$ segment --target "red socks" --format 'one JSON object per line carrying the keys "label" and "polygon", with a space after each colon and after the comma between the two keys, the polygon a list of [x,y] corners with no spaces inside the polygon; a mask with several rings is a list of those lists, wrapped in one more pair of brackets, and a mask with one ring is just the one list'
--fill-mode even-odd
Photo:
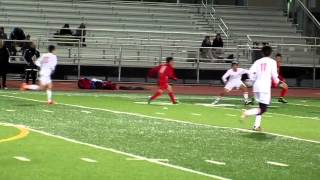
{"label": "red socks", "polygon": [[156,100],[158,97],[162,95],[162,92],[158,91],[149,99],[154,100]]}
{"label": "red socks", "polygon": [[282,89],[280,96],[281,97],[285,97],[286,93],[287,93],[288,89]]}
{"label": "red socks", "polygon": [[176,99],[173,93],[171,92],[169,93],[168,94],[172,103],[175,104],[176,104]]}

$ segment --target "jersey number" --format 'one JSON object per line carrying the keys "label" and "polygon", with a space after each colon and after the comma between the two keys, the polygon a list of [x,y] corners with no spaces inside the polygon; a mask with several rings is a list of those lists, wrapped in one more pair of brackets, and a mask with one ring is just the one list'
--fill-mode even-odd
{"label": "jersey number", "polygon": [[265,72],[266,70],[267,65],[268,64],[264,63],[262,64],[261,65],[261,72]]}

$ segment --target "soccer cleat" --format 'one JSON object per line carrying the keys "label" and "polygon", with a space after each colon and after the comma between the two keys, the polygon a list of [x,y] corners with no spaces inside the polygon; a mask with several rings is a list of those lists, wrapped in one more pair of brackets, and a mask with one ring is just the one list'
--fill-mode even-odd
{"label": "soccer cleat", "polygon": [[147,102],[147,104],[149,104],[150,105],[152,101],[152,99],[150,97]]}
{"label": "soccer cleat", "polygon": [[284,104],[288,103],[288,101],[282,97],[280,97],[279,99],[278,97],[278,102],[284,103]]}
{"label": "soccer cleat", "polygon": [[22,83],[20,87],[20,90],[23,91],[27,90],[27,84],[26,83]]}
{"label": "soccer cleat", "polygon": [[261,132],[262,130],[263,129],[259,126],[260,127],[253,127],[253,131]]}
{"label": "soccer cleat", "polygon": [[217,105],[219,102],[219,100],[214,100],[216,101],[212,102],[212,105]]}

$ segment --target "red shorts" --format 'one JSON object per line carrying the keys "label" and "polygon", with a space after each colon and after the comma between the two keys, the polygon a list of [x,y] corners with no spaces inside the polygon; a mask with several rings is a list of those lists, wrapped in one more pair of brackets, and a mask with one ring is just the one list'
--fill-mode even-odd
{"label": "red shorts", "polygon": [[168,83],[161,83],[160,81],[159,86],[159,88],[162,90],[167,90],[169,85]]}
{"label": "red shorts", "polygon": [[[272,88],[278,88],[278,84],[273,81],[272,82]],[[278,77],[280,81],[285,82],[285,80],[282,76],[278,75],[280,76]]]}

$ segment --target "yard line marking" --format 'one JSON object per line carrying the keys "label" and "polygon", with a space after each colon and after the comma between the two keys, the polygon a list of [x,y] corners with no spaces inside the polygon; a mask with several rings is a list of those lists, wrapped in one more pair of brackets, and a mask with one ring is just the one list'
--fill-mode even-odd
{"label": "yard line marking", "polygon": [[230,114],[225,114],[228,116],[232,117],[236,117],[238,115]]}
{"label": "yard line marking", "polygon": [[7,109],[4,111],[11,112],[15,112],[16,110]]}
{"label": "yard line marking", "polygon": [[[171,103],[165,102],[151,102],[151,104],[156,105],[167,105],[171,106],[176,105]],[[136,104],[148,104],[148,102],[133,102]]]}
{"label": "yard line marking", "polygon": [[277,166],[286,167],[290,166],[287,164],[276,162],[270,161],[268,161],[265,163]]}
{"label": "yard line marking", "polygon": [[201,116],[201,114],[195,113],[191,113],[191,115],[196,116]]}
{"label": "yard line marking", "polygon": [[168,107],[163,107],[164,110],[168,110]]}
{"label": "yard line marking", "polygon": [[86,162],[93,163],[97,163],[97,161],[89,158],[79,158],[82,160]]}
{"label": "yard line marking", "polygon": [[25,157],[19,156],[14,156],[13,158],[18,160],[21,161],[26,162],[30,162],[31,160]]}
{"label": "yard line marking", "polygon": [[[234,128],[221,126],[217,126],[206,124],[197,123],[186,121],[179,120],[161,117],[158,117],[152,116],[136,113],[132,113],[128,112],[118,111],[102,108],[96,108],[70,104],[60,103],[55,104],[57,105],[61,105],[65,106],[74,107],[85,109],[103,111],[118,114],[122,114],[135,116],[153,119],[155,119],[167,121],[180,123],[193,125],[209,127],[224,129],[231,129],[240,131],[244,132],[248,132],[248,129]],[[276,136],[289,139],[313,143],[320,144],[320,141],[306,139],[290,136],[267,132],[263,132],[265,134]],[[36,102],[44,103],[47,101],[44,101],[33,99],[28,98],[11,96],[7,95],[0,95],[4,97],[11,98],[25,100]],[[249,132],[254,133],[262,133],[251,130]],[[241,111],[241,110],[230,108],[225,108],[227,109],[231,109],[239,111]],[[287,115],[291,118],[293,116]],[[268,113],[271,114],[276,114],[274,113]]]}
{"label": "yard line marking", "polygon": [[81,110],[81,112],[88,114],[93,113],[91,111]]}
{"label": "yard line marking", "polygon": [[[29,131],[30,131],[41,134],[46,136],[64,140],[65,141],[90,147],[93,148],[111,152],[122,155],[127,156],[132,158],[143,159],[148,162],[156,164],[167,167],[170,167],[179,170],[187,172],[204,176],[217,179],[220,180],[231,180],[231,179],[215,175],[206,173],[199,171],[187,168],[180,166],[167,163],[159,161],[157,161],[153,159],[149,159],[145,157],[117,150],[112,148],[108,148],[101,146],[96,145],[87,143],[72,139],[61,136],[48,133],[43,131],[30,128],[29,127]],[[6,123],[0,123],[0,124],[7,125],[15,126],[14,124]]]}
{"label": "yard line marking", "polygon": [[211,104],[201,103],[197,103],[194,105],[199,105],[207,107],[233,107],[237,105],[233,104]]}
{"label": "yard line marking", "polygon": [[46,110],[44,109],[41,111],[49,113],[54,113],[54,111]]}
{"label": "yard line marking", "polygon": [[154,113],[160,115],[165,115],[165,113],[158,112]]}
{"label": "yard line marking", "polygon": [[[136,158],[126,158],[126,160],[131,161],[145,161],[147,159]],[[146,158],[149,160],[157,161],[162,162],[169,162],[169,160],[167,159],[160,159]]]}
{"label": "yard line marking", "polygon": [[212,160],[205,160],[205,162],[218,165],[226,165],[226,163],[225,162],[221,162]]}

